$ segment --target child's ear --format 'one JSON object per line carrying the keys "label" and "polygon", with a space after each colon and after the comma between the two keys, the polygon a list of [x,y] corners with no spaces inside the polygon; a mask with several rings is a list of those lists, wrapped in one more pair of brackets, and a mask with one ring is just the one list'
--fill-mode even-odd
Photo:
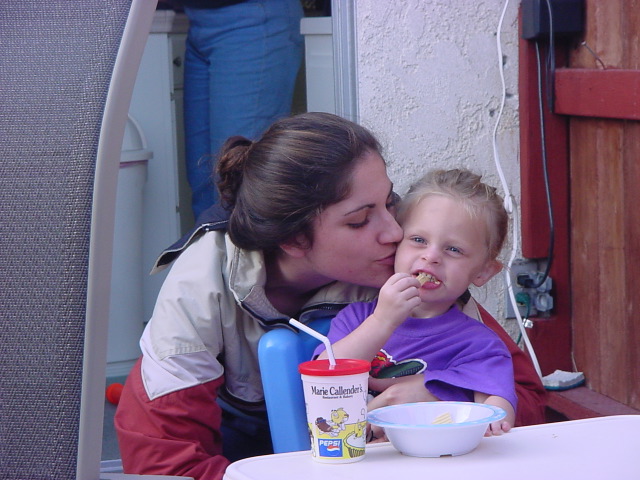
{"label": "child's ear", "polygon": [[472,282],[476,287],[480,287],[486,284],[489,280],[503,269],[502,263],[497,260],[488,260],[482,269],[476,276],[472,281]]}

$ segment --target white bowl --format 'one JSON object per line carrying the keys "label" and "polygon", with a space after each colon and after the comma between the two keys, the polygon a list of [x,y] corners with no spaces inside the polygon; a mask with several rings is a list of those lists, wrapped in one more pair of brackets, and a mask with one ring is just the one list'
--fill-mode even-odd
{"label": "white bowl", "polygon": [[[489,424],[501,420],[507,415],[502,408],[476,403],[439,401],[403,404],[384,407],[369,412],[367,418],[368,422],[383,428],[388,439],[397,450],[406,455],[420,457],[436,457],[448,455],[462,455],[470,452],[478,446]],[[449,414],[453,423],[433,424],[438,416]]]}

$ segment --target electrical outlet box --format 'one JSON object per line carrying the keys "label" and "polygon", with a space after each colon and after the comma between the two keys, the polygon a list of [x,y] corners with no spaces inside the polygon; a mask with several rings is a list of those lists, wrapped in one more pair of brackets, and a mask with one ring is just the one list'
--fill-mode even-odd
{"label": "electrical outlet box", "polygon": [[[527,260],[517,260],[512,263],[509,273],[511,284],[519,313],[522,318],[538,317],[547,315],[553,308],[553,298],[551,291],[553,286],[551,277],[548,277],[539,285],[540,281],[544,277],[544,273],[537,263],[538,262]],[[506,318],[516,318],[515,312],[508,289],[509,288],[505,288]]]}
{"label": "electrical outlet box", "polygon": [[564,37],[577,35],[583,33],[585,12],[584,0],[522,0],[521,4],[522,14],[522,38],[529,40],[538,40],[548,38],[550,30],[549,7],[551,11],[552,29],[554,36]]}

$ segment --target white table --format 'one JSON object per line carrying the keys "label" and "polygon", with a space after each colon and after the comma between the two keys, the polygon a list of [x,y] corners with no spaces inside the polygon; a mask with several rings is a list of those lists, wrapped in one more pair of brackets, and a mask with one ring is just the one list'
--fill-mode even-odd
{"label": "white table", "polygon": [[280,480],[291,479],[314,480],[395,479],[451,479],[494,480],[502,478],[517,480],[538,480],[545,478],[564,480],[574,479],[587,480],[640,480],[640,415],[620,415],[515,428],[503,436],[482,438],[479,447],[469,454],[454,457],[422,458],[403,456],[388,443],[368,445],[364,460],[355,463],[332,465],[315,462],[308,451],[278,454],[249,458],[233,463],[227,468],[224,480]]}

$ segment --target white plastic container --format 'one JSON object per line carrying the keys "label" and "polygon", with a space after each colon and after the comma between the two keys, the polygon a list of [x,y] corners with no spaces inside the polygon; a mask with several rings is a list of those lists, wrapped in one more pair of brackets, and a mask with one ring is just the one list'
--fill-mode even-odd
{"label": "white plastic container", "polygon": [[152,158],[152,153],[148,150],[143,133],[135,120],[129,115],[124,136],[117,186],[111,290],[107,359],[107,377],[126,376],[140,354],[138,343],[143,329],[143,292],[142,288],[143,270],[142,256],[143,190],[146,179],[148,161]]}

